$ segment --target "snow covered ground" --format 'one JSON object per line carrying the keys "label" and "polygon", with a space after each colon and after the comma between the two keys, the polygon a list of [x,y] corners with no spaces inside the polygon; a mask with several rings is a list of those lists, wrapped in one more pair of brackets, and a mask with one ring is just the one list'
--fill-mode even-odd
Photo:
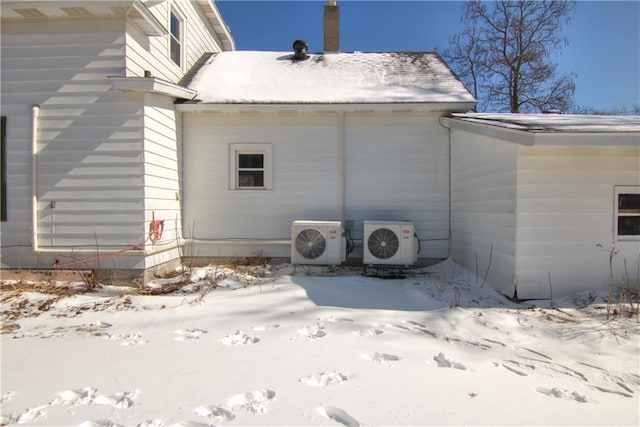
{"label": "snow covered ground", "polygon": [[[459,266],[446,262],[395,280],[364,277],[355,269],[328,271],[296,269],[289,265],[256,270],[253,275],[216,267],[195,269],[191,275],[191,283],[180,292],[161,296],[135,295],[121,288],[105,287],[93,293],[58,298],[54,295],[12,292],[14,281],[2,282],[3,317],[1,342],[2,370],[0,402],[2,424],[110,426],[301,425],[562,425],[636,425],[640,424],[639,325],[636,317],[618,316],[607,320],[602,296],[585,294],[556,300],[554,310],[547,302],[511,303]],[[155,288],[170,286],[176,279],[155,281]],[[214,280],[219,287],[208,293]]]}

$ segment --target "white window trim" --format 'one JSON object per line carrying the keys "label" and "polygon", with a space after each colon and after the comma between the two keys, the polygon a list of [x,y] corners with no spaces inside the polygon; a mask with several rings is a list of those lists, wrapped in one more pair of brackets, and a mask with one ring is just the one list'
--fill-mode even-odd
{"label": "white window trim", "polygon": [[[258,191],[260,192],[273,190],[273,144],[269,143],[231,143],[229,146],[229,190],[245,192],[250,191]],[[264,186],[259,188],[255,187],[238,187],[238,154],[263,154],[264,158]]]}
{"label": "white window trim", "polygon": [[[167,54],[170,61],[174,66],[178,67],[182,70],[185,70],[186,48],[186,28],[187,22],[183,13],[173,4],[171,8],[169,8],[168,19],[168,35]],[[171,31],[171,18],[172,14],[176,16],[180,23],[180,37],[179,41],[180,47],[180,64],[177,64],[173,61],[171,49],[173,35]]]}
{"label": "white window trim", "polygon": [[637,215],[635,214],[620,214],[618,210],[618,202],[619,194],[640,194],[640,186],[614,186],[614,241],[640,241],[640,235],[618,235],[618,217],[621,215]]}

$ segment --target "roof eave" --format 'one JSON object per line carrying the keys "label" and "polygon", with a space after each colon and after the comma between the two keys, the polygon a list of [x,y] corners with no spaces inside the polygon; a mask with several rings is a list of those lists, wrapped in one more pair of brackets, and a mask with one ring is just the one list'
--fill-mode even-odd
{"label": "roof eave", "polygon": [[525,127],[515,128],[508,128],[485,122],[472,121],[465,118],[443,117],[440,122],[445,127],[482,135],[522,145],[573,146],[640,146],[640,132],[633,132],[623,131],[619,132],[601,131],[586,131],[582,132],[553,130],[533,130]]}
{"label": "roof eave", "polygon": [[235,41],[227,25],[217,7],[212,0],[197,0],[197,2],[204,13],[212,28],[221,40],[223,45],[221,50],[232,51],[236,50]]}
{"label": "roof eave", "polygon": [[205,111],[230,113],[253,112],[263,112],[267,113],[284,112],[299,112],[303,113],[326,112],[440,112],[463,112],[473,108],[476,102],[421,102],[409,103],[402,103],[184,103],[176,104],[176,110],[186,112],[207,112]]}
{"label": "roof eave", "polygon": [[113,89],[128,92],[138,92],[155,93],[176,98],[189,100],[195,98],[197,92],[191,89],[181,86],[153,77],[131,77],[109,76],[108,79],[113,83]]}

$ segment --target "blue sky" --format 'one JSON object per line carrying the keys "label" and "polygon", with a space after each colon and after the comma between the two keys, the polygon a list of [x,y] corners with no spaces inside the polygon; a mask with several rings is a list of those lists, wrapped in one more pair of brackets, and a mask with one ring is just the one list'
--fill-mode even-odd
{"label": "blue sky", "polygon": [[[576,73],[575,103],[601,109],[629,108],[633,105],[640,105],[640,1],[583,1],[578,1],[574,17],[563,30],[569,42],[557,59],[561,73]],[[463,3],[459,1],[372,1],[338,0],[341,19],[341,51],[400,51],[443,50],[448,46],[449,36],[461,30],[460,20]],[[277,1],[216,0],[217,4],[235,39],[238,50],[290,51],[293,40],[302,39],[308,42],[310,52],[322,52],[323,36],[323,8],[327,1],[305,1],[301,0]]]}

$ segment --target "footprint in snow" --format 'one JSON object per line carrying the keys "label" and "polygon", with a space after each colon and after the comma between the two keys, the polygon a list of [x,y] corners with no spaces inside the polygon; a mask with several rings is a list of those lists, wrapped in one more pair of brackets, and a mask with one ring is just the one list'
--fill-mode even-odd
{"label": "footprint in snow", "polygon": [[292,340],[299,339],[305,339],[310,341],[327,336],[323,329],[325,328],[322,325],[316,324],[301,328],[297,330],[297,337]]}
{"label": "footprint in snow", "polygon": [[[517,362],[509,360],[501,362],[491,362],[491,364],[495,367],[502,367],[515,374],[521,376],[528,376],[528,374],[522,370],[510,365],[514,365],[519,367],[523,366]],[[528,365],[526,366],[529,367],[533,369],[536,367],[532,367]]]}
{"label": "footprint in snow", "polygon": [[383,331],[379,329],[371,328],[367,328],[369,329],[364,329],[352,331],[352,334],[360,336],[373,336],[383,334]]}
{"label": "footprint in snow", "polygon": [[41,418],[46,417],[47,413],[44,409],[50,405],[40,405],[40,406],[29,408],[21,413],[17,414],[14,413],[7,415],[4,414],[0,417],[1,425],[18,424],[22,424],[29,423],[36,420]]}
{"label": "footprint in snow", "polygon": [[154,419],[152,420],[146,420],[141,422],[136,425],[136,427],[165,427],[165,422],[159,419]]}
{"label": "footprint in snow", "polygon": [[335,422],[344,426],[353,427],[359,427],[359,422],[342,409],[336,407],[330,406],[322,406],[317,408],[317,412],[321,415]]}
{"label": "footprint in snow", "polygon": [[544,388],[536,388],[536,391],[540,393],[550,397],[561,398],[571,400],[582,403],[588,403],[589,401],[586,396],[582,395],[575,391],[571,392],[567,390],[554,387],[550,389]]}
{"label": "footprint in snow", "polygon": [[173,340],[178,341],[195,340],[199,339],[201,335],[202,335],[208,332],[205,330],[199,329],[181,329],[174,331],[175,336]]}
{"label": "footprint in snow", "polygon": [[[598,386],[590,385],[590,387],[604,393],[608,393],[620,395],[626,397],[631,398],[634,397],[630,394],[624,392],[613,390]],[[625,387],[626,390],[630,390],[629,389]]]}
{"label": "footprint in snow", "polygon": [[144,339],[141,333],[130,333],[126,334],[105,335],[105,338],[122,341],[120,344],[124,346],[139,345],[148,343],[148,340]]}
{"label": "footprint in snow", "polygon": [[238,330],[231,334],[222,339],[223,344],[230,346],[247,345],[256,343],[260,341],[260,339],[256,337],[252,337],[245,335],[242,331]]}
{"label": "footprint in snow", "polygon": [[325,321],[329,323],[338,323],[353,322],[354,320],[349,318],[343,317],[329,316],[331,317],[329,317],[325,319],[318,319],[321,321]]}
{"label": "footprint in snow", "polygon": [[266,412],[268,407],[272,402],[275,397],[275,392],[268,389],[262,389],[251,392],[239,394],[233,397],[227,402],[227,406],[233,409],[240,408],[255,413],[262,414]]}
{"label": "footprint in snow", "polygon": [[0,404],[4,403],[5,402],[10,401],[15,393],[16,392],[10,391],[9,392],[3,393],[0,397]]}
{"label": "footprint in snow", "polygon": [[93,404],[111,406],[118,409],[126,409],[134,405],[134,399],[137,397],[138,391],[132,392],[119,392],[112,395],[103,395],[97,394],[97,389],[89,387],[66,390],[58,394],[58,396],[48,404],[53,405],[57,404],[68,405],[72,405],[76,406]]}
{"label": "footprint in snow", "polygon": [[362,355],[362,359],[371,361],[377,363],[388,362],[399,361],[400,357],[390,354],[374,352],[375,353],[371,353]]}
{"label": "footprint in snow", "polygon": [[194,409],[194,413],[200,416],[208,418],[219,422],[226,421],[230,421],[234,419],[235,415],[231,412],[219,406],[213,405],[208,406],[199,406]]}
{"label": "footprint in snow", "polygon": [[106,419],[103,420],[93,421],[86,421],[79,425],[79,427],[124,427],[123,425],[115,423],[112,420]]}
{"label": "footprint in snow", "polygon": [[317,387],[321,387],[333,384],[343,383],[349,380],[349,376],[343,373],[336,371],[331,372],[321,372],[305,377],[299,379],[298,381],[307,385]]}
{"label": "footprint in snow", "polygon": [[439,354],[433,357],[434,363],[435,361],[436,366],[443,368],[453,368],[462,370],[466,370],[466,367],[462,364],[458,362],[453,361],[447,358],[443,353],[439,353]]}
{"label": "footprint in snow", "polygon": [[273,330],[279,328],[280,325],[278,324],[273,324],[269,325],[261,325],[255,326],[251,329],[255,332],[259,332]]}

